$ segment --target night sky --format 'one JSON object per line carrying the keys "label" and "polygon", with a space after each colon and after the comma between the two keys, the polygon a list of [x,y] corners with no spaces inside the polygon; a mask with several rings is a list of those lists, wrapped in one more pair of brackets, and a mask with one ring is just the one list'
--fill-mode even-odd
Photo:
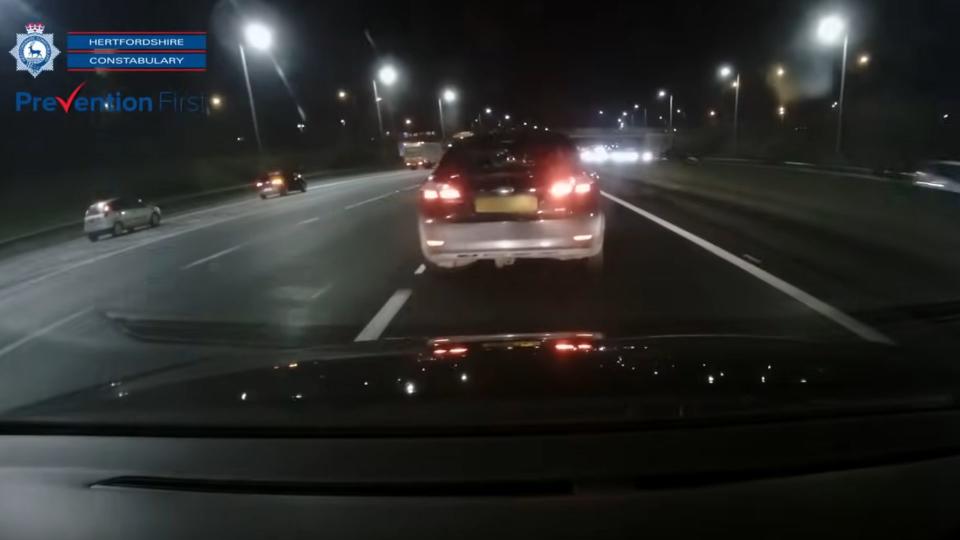
{"label": "night sky", "polygon": [[[562,4],[556,1],[412,2],[183,1],[149,2],[0,0],[4,13],[2,28],[11,47],[24,22],[43,21],[63,49],[67,30],[209,30],[209,71],[204,74],[112,74],[106,77],[64,72],[65,53],[58,61],[58,71],[35,79],[15,71],[9,56],[0,77],[6,103],[0,114],[20,127],[52,129],[80,120],[52,114],[41,118],[12,115],[13,93],[18,90],[64,95],[81,80],[96,78],[101,87],[131,91],[169,89],[222,94],[229,106],[221,121],[226,129],[247,130],[248,112],[236,45],[242,20],[262,20],[276,29],[274,55],[286,74],[312,128],[335,130],[342,116],[369,127],[373,112],[369,83],[379,59],[391,59],[401,72],[401,81],[387,95],[395,118],[410,117],[419,125],[432,127],[436,121],[436,94],[444,84],[456,86],[462,99],[450,112],[462,121],[487,106],[521,119],[560,127],[598,124],[597,109],[619,111],[638,103],[662,111],[654,96],[659,87],[671,88],[684,112],[677,124],[695,126],[709,109],[731,107],[730,93],[717,81],[716,68],[721,62],[735,63],[743,77],[744,117],[767,115],[773,103],[832,102],[836,93],[839,51],[816,46],[811,39],[816,16],[839,9],[851,20],[851,56],[867,50],[872,59],[869,69],[851,76],[851,93],[871,92],[921,101],[957,114],[960,79],[958,71],[960,2],[953,0],[815,2],[809,1],[739,1],[579,2]],[[251,74],[266,137],[288,136],[297,118],[295,106],[268,59],[251,54]],[[790,81],[778,96],[769,78],[774,63],[786,65]],[[345,105],[335,100],[337,88],[348,90],[355,100]],[[161,120],[145,119],[137,126],[154,130]],[[368,31],[377,51],[364,35]]]}

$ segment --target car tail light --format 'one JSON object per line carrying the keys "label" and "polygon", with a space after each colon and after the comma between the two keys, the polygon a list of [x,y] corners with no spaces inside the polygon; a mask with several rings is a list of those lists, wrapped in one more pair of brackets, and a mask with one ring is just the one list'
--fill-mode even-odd
{"label": "car tail light", "polygon": [[447,184],[445,184],[440,186],[439,194],[440,198],[444,200],[458,200],[462,197],[460,191],[456,188]]}
{"label": "car tail light", "polygon": [[575,178],[571,177],[564,179],[555,181],[551,185],[549,189],[550,194],[556,198],[564,198],[574,193],[581,195],[589,194],[592,190],[592,184],[590,181],[578,180]]}
{"label": "car tail light", "polygon": [[262,181],[258,181],[257,183],[256,181],[256,185],[257,187],[261,187],[263,186],[263,182]]}
{"label": "car tail light", "polygon": [[427,201],[440,200],[447,202],[457,202],[461,200],[462,196],[461,190],[451,184],[441,183],[443,184],[429,184],[422,189],[422,198]]}
{"label": "car tail light", "polygon": [[277,177],[270,180],[271,184],[276,185],[282,185],[284,182],[283,178]]}

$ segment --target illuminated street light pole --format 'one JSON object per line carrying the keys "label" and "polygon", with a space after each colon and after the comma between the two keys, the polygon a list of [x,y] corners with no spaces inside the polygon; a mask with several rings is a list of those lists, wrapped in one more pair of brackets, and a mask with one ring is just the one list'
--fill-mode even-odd
{"label": "illuminated street light pole", "polygon": [[817,37],[820,42],[829,45],[833,45],[842,37],[842,52],[840,93],[838,101],[838,111],[835,152],[839,155],[841,151],[842,145],[843,111],[845,92],[845,83],[847,67],[848,46],[849,34],[845,20],[837,15],[831,15],[821,19],[817,28]]}
{"label": "illuminated street light pole", "polygon": [[457,95],[454,89],[448,88],[443,90],[443,91],[437,102],[438,104],[439,119],[441,134],[441,142],[445,142],[446,138],[445,129],[445,124],[443,110],[443,102],[452,103],[457,100]]}
{"label": "illuminated street light pole", "polygon": [[668,127],[668,131],[673,132],[673,113],[674,109],[673,105],[674,97],[672,93],[665,90],[660,90],[657,97],[661,99],[668,96],[669,98],[669,104]]}
{"label": "illuminated street light pole", "polygon": [[[734,153],[737,153],[738,141],[739,104],[739,102],[741,81],[739,72],[737,72],[732,85],[735,90],[735,104],[733,121],[734,143]],[[720,66],[718,73],[721,79],[725,80],[733,74],[733,69],[729,66]]]}
{"label": "illuminated street light pole", "polygon": [[[244,35],[247,42],[253,48],[264,51],[269,49],[272,43],[272,31],[261,23],[249,23],[244,30]],[[242,42],[238,42],[239,49],[250,107],[253,126],[258,148],[258,152],[262,153],[262,142],[260,134],[255,106],[244,47]]]}
{"label": "illuminated street light pole", "polygon": [[372,80],[373,92],[377,115],[379,132],[382,138],[384,135],[384,131],[381,108],[380,104],[382,100],[379,94],[377,82],[378,77],[381,83],[389,87],[395,82],[398,76],[395,68],[391,65],[387,64],[380,68],[378,72],[377,77]]}

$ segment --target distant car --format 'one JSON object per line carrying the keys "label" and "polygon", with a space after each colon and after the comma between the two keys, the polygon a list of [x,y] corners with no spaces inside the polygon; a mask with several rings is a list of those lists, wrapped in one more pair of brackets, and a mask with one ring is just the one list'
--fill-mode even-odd
{"label": "distant car", "polygon": [[443,153],[443,148],[441,142],[413,141],[406,141],[402,143],[402,152],[405,166],[413,170],[420,168],[428,169],[434,167],[441,157]]}
{"label": "distant car", "polygon": [[913,181],[914,185],[960,193],[960,161],[929,161],[921,164],[920,168],[915,172]]}
{"label": "distant car", "polygon": [[256,187],[261,199],[265,199],[272,195],[285,196],[292,190],[297,190],[304,193],[307,189],[307,183],[301,171],[274,170],[267,173],[256,181]]}
{"label": "distant car", "polygon": [[136,198],[113,198],[96,202],[86,210],[84,218],[84,231],[91,241],[96,241],[103,235],[119,236],[139,227],[154,227],[160,224],[162,214],[160,208]]}
{"label": "distant car", "polygon": [[431,266],[445,268],[462,266],[481,260],[492,260],[499,267],[511,264],[517,259],[582,260],[595,269],[602,265],[605,220],[600,208],[597,179],[583,170],[576,148],[566,136],[549,133],[520,132],[472,137],[456,145],[445,154],[435,171],[421,187],[419,207],[419,234],[422,253]]}

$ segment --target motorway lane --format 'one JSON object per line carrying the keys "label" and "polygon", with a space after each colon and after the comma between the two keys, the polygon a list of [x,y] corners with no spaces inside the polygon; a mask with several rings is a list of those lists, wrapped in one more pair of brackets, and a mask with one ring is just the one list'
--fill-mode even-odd
{"label": "motorway lane", "polygon": [[[84,314],[0,355],[0,409],[24,403],[28,399],[122,378],[131,374],[195,360],[209,351],[179,346],[153,345],[133,342],[103,316],[114,312],[152,319],[282,322],[307,302],[310,323],[321,325],[327,320],[340,321],[355,333],[380,306],[376,283],[394,280],[388,265],[362,260],[366,256],[377,259],[391,252],[391,230],[400,216],[379,214],[386,208],[375,201],[346,211],[344,207],[384,194],[407,198],[416,197],[412,191],[398,191],[418,185],[425,173],[400,172],[359,176],[337,185],[334,180],[312,186],[306,194],[243,204],[207,213],[194,213],[156,228],[116,239],[116,255],[104,257],[114,251],[97,252],[91,263],[77,266],[85,260],[72,260],[60,274],[54,269],[0,289],[0,350],[79,312]],[[245,242],[243,248],[205,264],[185,269],[191,263]],[[367,245],[356,243],[353,238],[357,224],[373,228],[366,231]],[[326,283],[337,284],[320,296],[314,296]],[[99,250],[114,239],[92,245]],[[413,257],[403,267],[419,260]]]}
{"label": "motorway lane", "polygon": [[[265,337],[280,343],[314,344],[348,342],[358,337],[396,337],[582,330],[618,335],[697,333],[739,333],[857,340],[851,332],[761,280],[674,233],[607,199],[606,264],[600,276],[592,276],[576,263],[524,262],[499,270],[483,263],[452,273],[422,272],[416,229],[416,186],[425,173],[398,172],[359,177],[282,199],[247,203],[170,220],[161,228],[89,246],[99,259],[67,258],[62,267],[44,260],[46,274],[22,275],[0,290],[0,374],[0,411],[31,400],[206,358],[215,350],[177,341],[238,342]],[[157,342],[132,341],[108,316],[147,322]],[[14,269],[22,260],[0,262]],[[80,247],[72,244],[62,247],[67,252]]]}

